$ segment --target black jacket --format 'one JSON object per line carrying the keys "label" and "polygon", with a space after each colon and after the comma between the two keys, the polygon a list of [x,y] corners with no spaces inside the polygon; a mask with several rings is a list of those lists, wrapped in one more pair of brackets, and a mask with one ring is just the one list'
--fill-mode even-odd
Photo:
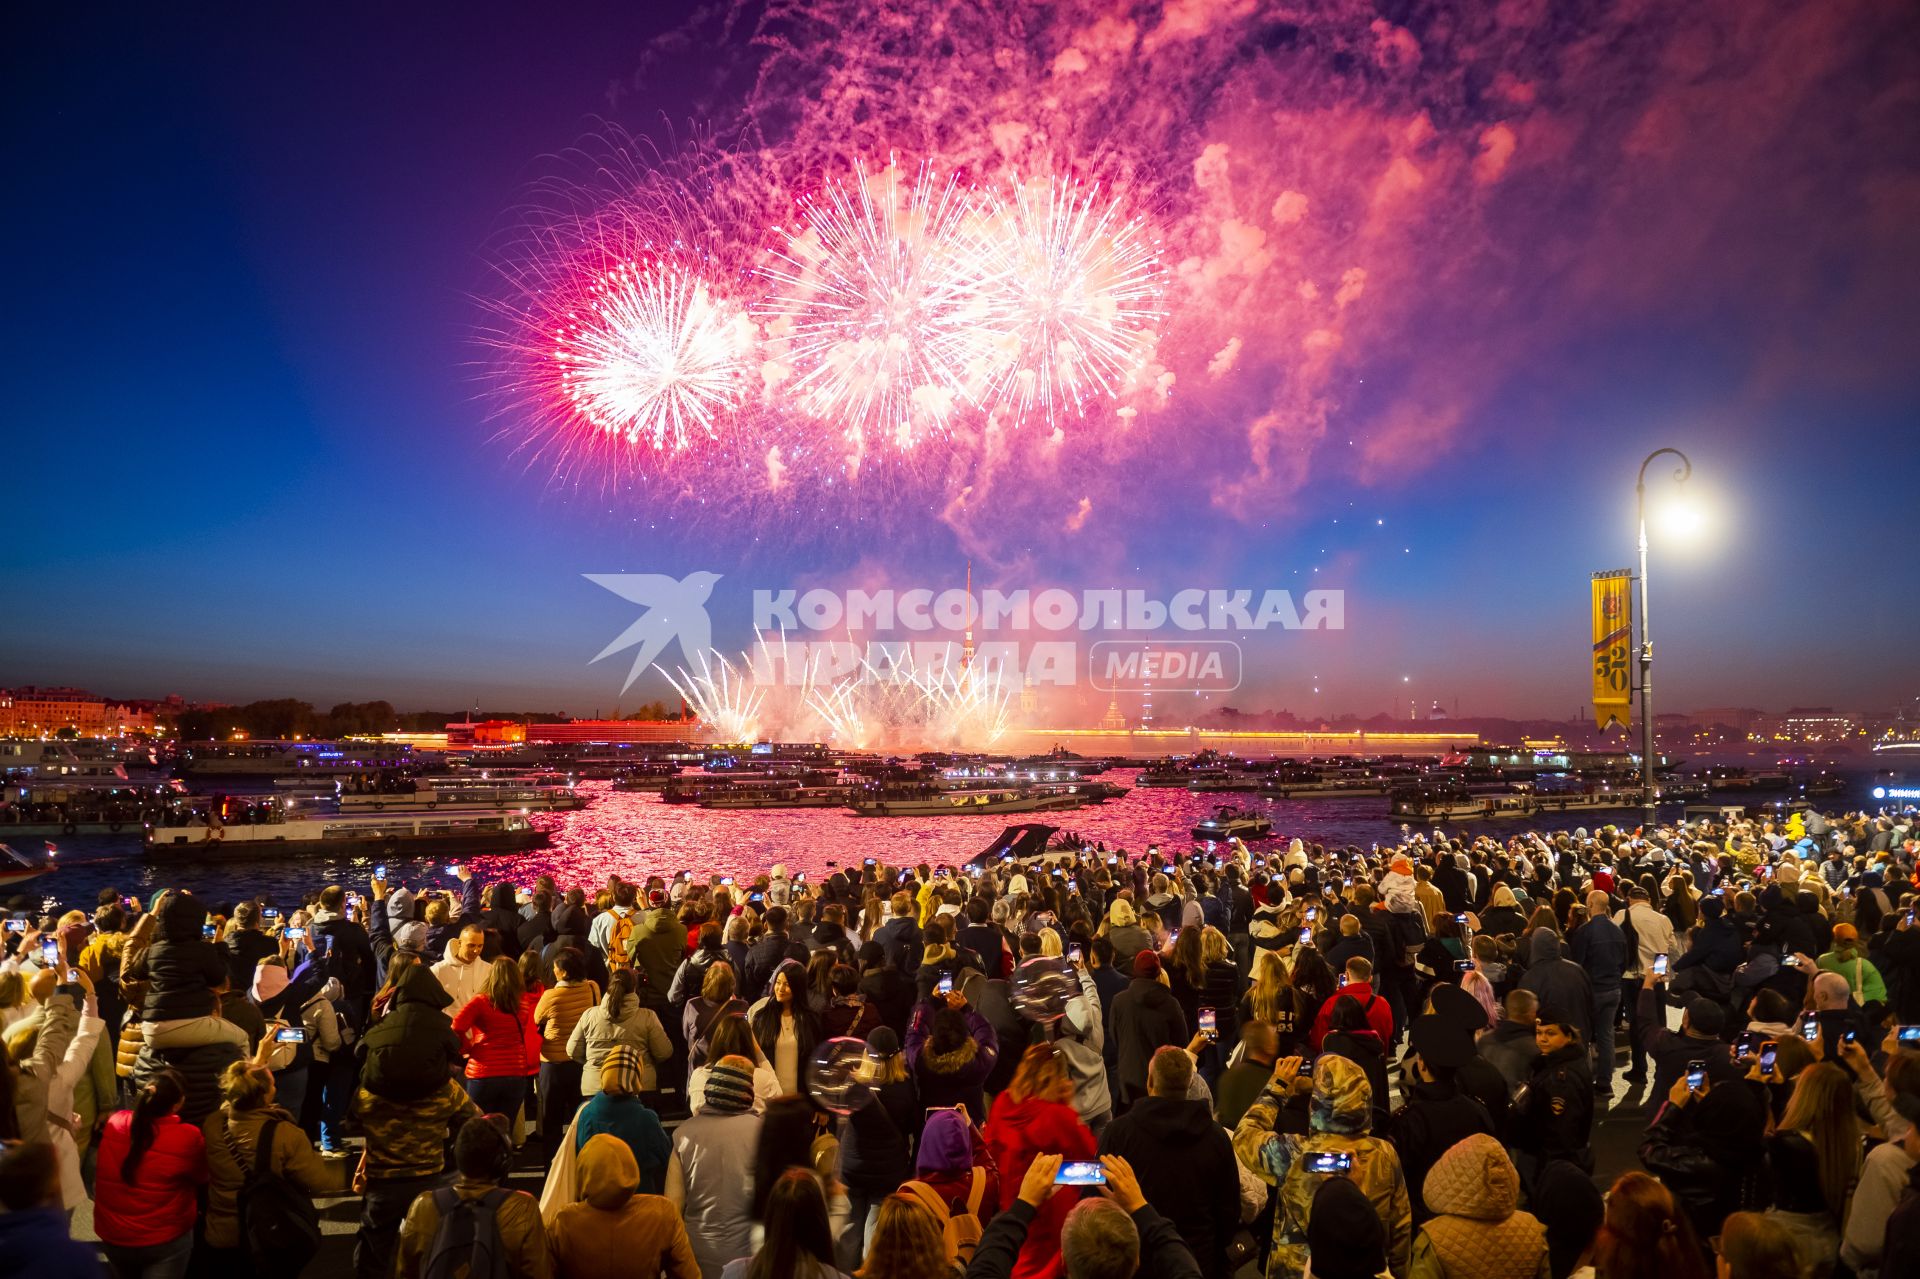
{"label": "black jacket", "polygon": [[1594,1163],[1590,1144],[1594,1112],[1594,1090],[1586,1046],[1574,1042],[1535,1059],[1528,1085],[1513,1107],[1513,1139],[1518,1149],[1535,1155],[1540,1163],[1563,1158],[1590,1173]]}
{"label": "black jacket", "polygon": [[136,1089],[146,1087],[164,1069],[176,1070],[185,1081],[185,1098],[178,1116],[182,1123],[197,1127],[220,1106],[223,1100],[220,1081],[227,1067],[245,1056],[237,1046],[226,1041],[191,1047],[161,1050],[143,1046],[136,1060],[131,1080]]}
{"label": "black jacket", "polygon": [[1712,1076],[1716,1081],[1732,1073],[1730,1045],[1721,1040],[1668,1029],[1663,1023],[1656,990],[1643,987],[1637,994],[1642,1048],[1654,1062],[1649,1096],[1655,1106],[1665,1102],[1672,1085],[1686,1072],[1688,1061],[1705,1060]]}
{"label": "black jacket", "polygon": [[885,1085],[874,1091],[872,1100],[852,1110],[840,1146],[840,1179],[851,1188],[867,1192],[870,1196],[885,1197],[914,1175],[912,1147],[919,1134],[923,1117],[917,1090],[910,1076],[905,1082]]}
{"label": "black jacket", "polygon": [[231,976],[223,950],[203,937],[206,908],[190,894],[174,893],[164,902],[156,926],[156,938],[135,965],[134,980],[145,978],[150,982],[144,1008],[144,1020],[155,1021],[212,1016],[218,1004],[214,989],[230,981]]}
{"label": "black jacket", "polygon": [[231,983],[234,989],[244,991],[249,988],[259,961],[278,954],[280,949],[274,939],[258,929],[235,929],[220,944],[224,950]]}
{"label": "black jacket", "polygon": [[461,1055],[461,1044],[445,1011],[453,1000],[425,965],[415,965],[404,973],[386,1014],[369,1028],[361,1042],[365,1059],[360,1082],[373,1094],[397,1101],[419,1100],[443,1090]]}
{"label": "black jacket", "polygon": [[874,934],[874,938],[882,947],[890,964],[905,976],[911,976],[919,968],[924,947],[922,931],[911,916],[893,917]]}
{"label": "black jacket", "polygon": [[999,1055],[983,1086],[989,1094],[998,1094],[1010,1082],[1031,1039],[1031,1026],[1011,1004],[1011,982],[995,978],[982,983],[977,1010],[994,1029],[1000,1049]]}
{"label": "black jacket", "polygon": [[1125,1107],[1145,1096],[1148,1065],[1153,1052],[1163,1045],[1185,1045],[1191,1036],[1185,1018],[1169,989],[1151,978],[1134,978],[1123,992],[1114,997],[1110,1033],[1115,1042],[1119,1096],[1115,1098],[1117,1107]]}
{"label": "black jacket", "polygon": [[1103,1131],[1099,1152],[1124,1157],[1136,1173],[1142,1193],[1176,1229],[1204,1275],[1227,1276],[1227,1248],[1239,1224],[1239,1182],[1236,1159],[1230,1139],[1203,1101],[1147,1096]]}
{"label": "black jacket", "polygon": [[857,989],[879,1012],[883,1024],[894,1029],[897,1034],[904,1036],[915,1004],[915,984],[907,974],[889,966],[868,972],[861,977]]}
{"label": "black jacket", "polygon": [[488,908],[482,912],[478,921],[487,932],[485,955],[489,959],[503,955],[510,959],[517,959],[521,951],[520,928],[526,921],[520,916],[513,887],[505,884],[494,884],[488,894]]}
{"label": "black jacket", "polygon": [[1450,1081],[1408,1082],[1407,1103],[1393,1112],[1385,1135],[1391,1139],[1400,1156],[1416,1224],[1434,1215],[1424,1205],[1422,1190],[1427,1174],[1445,1151],[1464,1138],[1479,1133],[1500,1137],[1487,1108]]}
{"label": "black jacket", "polygon": [[330,953],[332,961],[328,966],[328,975],[338,977],[348,998],[354,1000],[363,1014],[376,988],[376,963],[369,935],[362,925],[343,916],[332,916],[310,926],[311,948],[315,954]]}
{"label": "black jacket", "polygon": [[[769,932],[749,947],[745,969],[741,976],[740,996],[752,1002],[769,993],[768,984],[780,964],[790,959],[805,965],[808,959],[807,948],[784,933]],[[663,999],[668,993],[668,987],[662,987]]]}
{"label": "black jacket", "polygon": [[1638,1151],[1641,1164],[1673,1192],[1698,1232],[1717,1233],[1729,1213],[1763,1209],[1769,1200],[1764,1141],[1767,1100],[1763,1090],[1742,1080],[1713,1085],[1707,1096],[1680,1107],[1667,1104],[1648,1131]]}

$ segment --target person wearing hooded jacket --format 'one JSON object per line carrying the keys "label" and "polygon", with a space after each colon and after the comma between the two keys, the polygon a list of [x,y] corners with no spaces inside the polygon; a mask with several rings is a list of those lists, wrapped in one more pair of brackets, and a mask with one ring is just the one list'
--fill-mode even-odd
{"label": "person wearing hooded jacket", "polygon": [[218,1016],[218,993],[232,978],[222,950],[203,936],[206,907],[189,893],[168,891],[159,905],[155,940],[137,957],[125,975],[132,980],[149,982],[143,1013],[145,1043],[155,1050],[187,1048],[222,1042],[247,1050],[245,1029]]}
{"label": "person wearing hooded jacket", "polygon": [[1206,1103],[1188,1098],[1194,1072],[1194,1060],[1183,1048],[1168,1046],[1156,1051],[1150,1066],[1148,1095],[1101,1134],[1100,1153],[1121,1156],[1135,1169],[1143,1194],[1180,1234],[1204,1275],[1228,1275],[1227,1249],[1239,1225],[1239,1174],[1232,1143]]}
{"label": "person wearing hooded jacket", "polygon": [[1436,1214],[1414,1240],[1408,1279],[1551,1279],[1551,1265],[1545,1227],[1529,1213],[1519,1210],[1519,1175],[1503,1147],[1491,1135],[1475,1134],[1450,1147],[1427,1174],[1422,1187],[1424,1200]]}
{"label": "person wearing hooded jacket", "polygon": [[522,949],[520,929],[524,921],[520,914],[513,885],[502,882],[493,884],[486,892],[487,907],[478,916],[478,924],[488,933],[483,957],[489,959],[503,955],[507,958],[517,960]]}
{"label": "person wearing hooded jacket", "polygon": [[[1289,1057],[1277,1062],[1272,1080],[1236,1127],[1231,1141],[1241,1165],[1278,1190],[1272,1247],[1267,1268],[1268,1279],[1302,1279],[1309,1261],[1308,1229],[1315,1192],[1329,1178],[1308,1168],[1312,1155],[1347,1155],[1353,1164],[1344,1177],[1366,1195],[1385,1232],[1387,1264],[1395,1279],[1407,1279],[1412,1241],[1411,1203],[1399,1158],[1390,1141],[1370,1135],[1374,1099],[1362,1068],[1341,1056],[1324,1054],[1314,1064],[1310,1081],[1300,1078],[1301,1057]],[[1276,1124],[1290,1091],[1310,1087],[1309,1130],[1304,1136],[1280,1132]]]}
{"label": "person wearing hooded jacket", "polygon": [[1105,1036],[1098,990],[1093,977],[1082,962],[1072,968],[1082,992],[1068,1001],[1064,1015],[1054,1026],[1054,1044],[1075,1087],[1074,1105],[1081,1119],[1096,1136],[1100,1135],[1110,1121],[1113,1105],[1104,1055]]}
{"label": "person wearing hooded jacket", "polygon": [[608,1134],[595,1134],[581,1147],[576,1161],[580,1199],[559,1209],[547,1230],[556,1279],[661,1279],[697,1279],[701,1272],[679,1213],[666,1197],[638,1192],[639,1168],[627,1144]]}
{"label": "person wearing hooded jacket", "polygon": [[1184,1016],[1170,989],[1161,979],[1160,955],[1147,949],[1136,956],[1133,965],[1134,976],[1128,988],[1114,997],[1110,1033],[1116,1047],[1117,1079],[1120,1091],[1115,1109],[1124,1110],[1146,1095],[1148,1066],[1153,1053],[1162,1046],[1187,1044],[1190,1032]]}
{"label": "person wearing hooded jacket", "polygon": [[364,1090],[394,1102],[416,1101],[442,1092],[461,1057],[461,1043],[450,1027],[451,998],[424,963],[414,963],[399,974],[384,1015],[372,1025],[359,1043],[364,1061],[359,1083]]}
{"label": "person wearing hooded jacket", "polygon": [[1541,1007],[1552,1010],[1579,1030],[1582,1044],[1591,1044],[1593,1040],[1593,987],[1585,970],[1569,958],[1560,937],[1549,928],[1535,929],[1529,944],[1528,969],[1517,988],[1535,993]]}

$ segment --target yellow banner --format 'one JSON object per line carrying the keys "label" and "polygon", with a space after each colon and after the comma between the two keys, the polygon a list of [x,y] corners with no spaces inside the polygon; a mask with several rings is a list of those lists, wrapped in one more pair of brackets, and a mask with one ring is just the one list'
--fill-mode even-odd
{"label": "yellow banner", "polygon": [[1632,639],[1630,570],[1617,570],[1592,575],[1593,707],[1596,726],[1603,730],[1616,722],[1624,726],[1630,723]]}

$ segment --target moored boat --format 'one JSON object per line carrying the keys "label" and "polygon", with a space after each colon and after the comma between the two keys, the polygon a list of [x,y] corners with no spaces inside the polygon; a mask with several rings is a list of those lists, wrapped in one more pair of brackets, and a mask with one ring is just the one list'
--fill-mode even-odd
{"label": "moored boat", "polygon": [[527,817],[518,813],[451,814],[411,812],[376,814],[296,815],[259,822],[228,825],[216,820],[181,826],[150,826],[145,833],[145,850],[148,856],[261,857],[311,853],[352,853],[373,850],[391,854],[438,855],[514,851],[547,846],[548,833],[535,829]]}
{"label": "moored boat", "polygon": [[881,797],[854,800],[847,806],[855,815],[873,817],[947,816],[1056,811],[1081,807],[1086,800],[1072,787],[1048,791],[1003,791],[947,792],[929,796]]}

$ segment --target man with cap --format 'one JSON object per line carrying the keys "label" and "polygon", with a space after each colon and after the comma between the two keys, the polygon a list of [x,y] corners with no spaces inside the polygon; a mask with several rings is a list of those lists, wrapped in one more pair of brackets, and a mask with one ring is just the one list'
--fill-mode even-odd
{"label": "man with cap", "polygon": [[1486,1107],[1457,1087],[1455,1072],[1476,1056],[1471,1035],[1463,1026],[1436,1012],[1415,1017],[1409,1031],[1410,1049],[1402,1063],[1405,1103],[1390,1116],[1387,1135],[1399,1150],[1417,1227],[1431,1215],[1420,1193],[1428,1172],[1448,1148],[1469,1136],[1482,1133],[1498,1137],[1496,1126]]}
{"label": "man with cap", "polygon": [[1685,1074],[1689,1061],[1706,1060],[1710,1074],[1717,1080],[1732,1077],[1730,1046],[1719,1038],[1726,1025],[1726,1008],[1706,996],[1695,996],[1686,1003],[1678,1032],[1666,1028],[1658,1012],[1663,991],[1659,982],[1650,972],[1644,976],[1639,994],[1640,1049],[1653,1061],[1653,1077],[1649,1096],[1657,1103],[1664,1099],[1676,1080]]}

